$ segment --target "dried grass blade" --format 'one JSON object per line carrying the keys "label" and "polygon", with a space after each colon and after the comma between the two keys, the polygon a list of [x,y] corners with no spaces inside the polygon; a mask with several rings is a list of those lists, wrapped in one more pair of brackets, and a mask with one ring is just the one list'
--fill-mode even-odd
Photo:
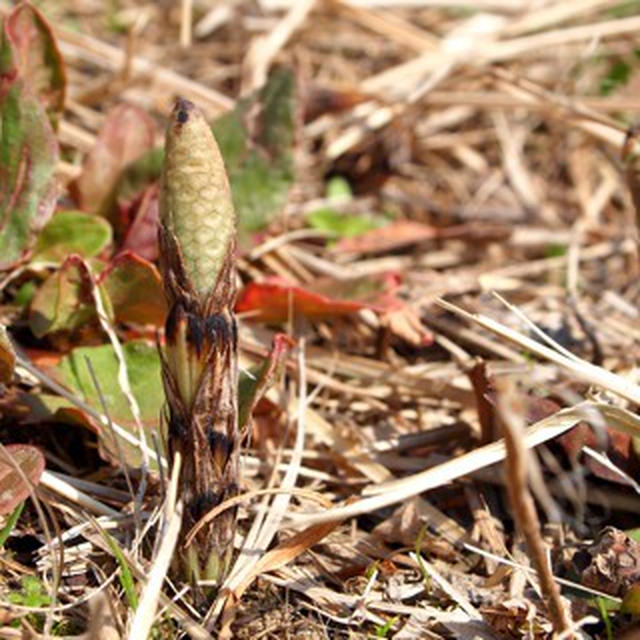
{"label": "dried grass blade", "polygon": [[[356,502],[321,512],[306,514],[291,514],[288,524],[302,526],[346,519],[374,511],[403,501],[429,490],[449,483],[456,479],[505,459],[505,443],[501,440],[446,462],[436,467],[384,485],[369,487],[365,496]],[[571,428],[585,417],[585,411],[587,407],[598,408],[599,404],[586,402],[574,407],[562,410],[528,428],[524,435],[524,446],[530,448],[557,437]]]}
{"label": "dried grass blade", "polygon": [[480,326],[495,334],[500,336],[541,357],[551,361],[561,366],[583,381],[600,386],[628,400],[636,405],[640,405],[640,387],[618,375],[581,359],[572,359],[488,317],[481,314],[472,314],[444,300],[438,300],[438,304],[447,310]]}
{"label": "dried grass blade", "polygon": [[167,575],[174,551],[176,547],[181,526],[181,506],[179,502],[166,525],[158,552],[154,560],[148,580],[140,599],[128,636],[129,640],[135,640],[148,637],[155,618],[155,614],[160,598],[162,586]]}

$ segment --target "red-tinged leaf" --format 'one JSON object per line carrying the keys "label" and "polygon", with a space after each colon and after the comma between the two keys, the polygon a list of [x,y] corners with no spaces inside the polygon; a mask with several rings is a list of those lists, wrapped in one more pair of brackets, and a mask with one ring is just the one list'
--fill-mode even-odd
{"label": "red-tinged leaf", "polygon": [[110,265],[100,276],[100,283],[109,298],[116,321],[129,323],[163,325],[167,312],[160,274],[154,264],[131,252],[127,251],[116,256]]}
{"label": "red-tinged leaf", "polygon": [[22,3],[13,10],[6,20],[5,33],[11,43],[14,55],[14,61],[19,77],[25,82],[29,89],[41,102],[53,125],[56,126],[59,118],[63,112],[66,88],[66,68],[51,28],[41,13],[29,3]]}
{"label": "red-tinged leaf", "polygon": [[33,489],[38,483],[45,467],[45,459],[41,452],[35,447],[29,445],[13,444],[0,448],[0,515],[5,515],[11,512],[32,493]]}
{"label": "red-tinged leaf", "polygon": [[379,313],[381,325],[392,334],[417,347],[422,347],[430,345],[434,336],[423,326],[417,313],[396,295],[400,282],[400,277],[395,274],[387,274],[377,279],[359,278],[351,281],[337,282],[332,280],[316,283],[313,290],[290,284],[277,277],[268,278],[261,282],[252,282],[241,291],[236,306],[236,313],[246,312],[249,318],[273,323],[284,322],[290,317],[303,316],[312,319],[320,319],[352,314],[366,307]]}
{"label": "red-tinged leaf", "polygon": [[43,284],[35,295],[32,301],[29,314],[29,325],[34,335],[40,338],[47,334],[62,330],[71,331],[79,328],[94,319],[96,315],[93,303],[92,288],[92,276],[87,265],[79,255],[70,255],[59,270],[51,275]]}
{"label": "red-tinged leaf", "polygon": [[87,157],[81,174],[72,187],[80,207],[87,211],[100,213],[107,216],[113,190],[124,168],[151,148],[154,140],[154,124],[152,119],[142,110],[132,105],[120,104],[110,110],[100,131],[95,145]]}
{"label": "red-tinged leaf", "polygon": [[[58,146],[53,130],[42,105],[21,81],[17,80],[8,85],[4,82],[0,94],[0,269],[7,269],[22,259],[32,247],[39,232],[53,212],[57,194],[54,173],[58,157]],[[5,55],[3,46],[0,56]]]}
{"label": "red-tinged leaf", "polygon": [[250,312],[251,319],[258,319],[267,322],[284,322],[291,316],[295,317],[301,315],[309,318],[318,319],[351,314],[369,306],[365,303],[359,302],[338,300],[323,294],[315,293],[298,286],[288,284],[278,278],[270,278],[262,282],[252,282],[243,289],[236,304],[236,313]]}
{"label": "red-tinged leaf", "polygon": [[[122,250],[130,250],[149,261],[155,261],[159,258],[158,243],[158,227],[159,213],[158,184],[153,184],[144,190],[141,196],[133,203],[128,205],[130,210],[134,211],[133,220],[126,230],[121,246]],[[120,218],[125,219],[130,218],[124,211]]]}
{"label": "red-tinged leaf", "polygon": [[0,324],[0,383],[6,384],[11,380],[15,366],[16,360],[16,354],[10,339],[4,326]]}

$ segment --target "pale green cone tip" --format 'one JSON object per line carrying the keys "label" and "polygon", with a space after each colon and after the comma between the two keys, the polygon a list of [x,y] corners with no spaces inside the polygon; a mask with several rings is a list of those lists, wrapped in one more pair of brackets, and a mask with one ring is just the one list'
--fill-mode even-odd
{"label": "pale green cone tip", "polygon": [[228,180],[223,159],[210,127],[198,109],[189,100],[177,99],[166,134],[165,152],[160,209],[161,223],[167,230],[175,234],[183,256],[185,272],[194,291],[203,302],[214,288],[227,255],[233,251],[236,228],[235,214]]}

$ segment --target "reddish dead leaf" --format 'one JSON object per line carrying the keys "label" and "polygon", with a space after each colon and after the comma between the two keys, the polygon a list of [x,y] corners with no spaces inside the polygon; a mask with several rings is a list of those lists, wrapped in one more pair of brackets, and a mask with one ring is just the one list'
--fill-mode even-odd
{"label": "reddish dead leaf", "polygon": [[563,407],[551,398],[532,396],[528,396],[525,404],[526,408],[526,420],[528,424],[532,424],[548,417],[560,410]]}
{"label": "reddish dead leaf", "polygon": [[12,344],[5,327],[0,324],[0,383],[7,384],[12,378],[16,360],[16,355]]}
{"label": "reddish dead leaf", "polygon": [[[579,459],[585,446],[605,454],[616,467],[632,477],[636,476],[639,469],[638,460],[634,451],[632,438],[627,434],[614,429],[596,430],[588,424],[582,422],[559,438],[560,443],[571,460],[575,462]],[[584,456],[582,462],[594,475],[602,479],[624,485],[629,484],[619,474],[589,456]]]}
{"label": "reddish dead leaf", "polygon": [[366,307],[367,303],[338,300],[323,294],[315,293],[301,287],[289,284],[280,278],[275,277],[259,282],[251,282],[241,292],[236,305],[236,312],[240,313],[251,312],[249,317],[267,322],[284,322],[290,317],[303,316],[314,319],[318,319],[346,315],[356,312]]}
{"label": "reddish dead leaf", "polygon": [[158,184],[153,184],[144,190],[141,196],[124,205],[119,205],[119,219],[126,220],[133,218],[132,222],[127,226],[122,244],[122,250],[130,250],[149,261],[155,261],[158,257],[158,234],[157,229],[159,213]]}
{"label": "reddish dead leaf", "polygon": [[127,250],[115,257],[107,269],[101,274],[99,282],[106,292],[114,313],[116,321],[133,323],[163,325],[167,313],[160,275],[154,264]]}
{"label": "reddish dead leaf", "polygon": [[640,640],[640,622],[634,621],[627,626],[623,629],[617,630],[616,635],[617,640]]}
{"label": "reddish dead leaf", "polygon": [[422,347],[431,344],[433,338],[431,333],[423,326],[416,312],[396,295],[401,280],[399,275],[391,273],[376,279],[357,279],[345,282],[327,281],[315,283],[314,290],[290,284],[278,277],[268,278],[261,282],[252,282],[243,289],[236,304],[236,313],[247,312],[249,318],[273,323],[286,322],[290,317],[303,316],[312,319],[323,319],[351,314],[365,308],[369,308],[379,313],[381,326],[389,332],[416,347]]}
{"label": "reddish dead leaf", "polygon": [[[589,456],[582,456],[583,447],[587,446],[594,450],[605,453],[614,465],[632,477],[635,477],[640,469],[640,464],[633,448],[633,441],[630,436],[615,429],[595,429],[586,422],[581,422],[557,439],[571,461],[575,464],[582,463],[597,477],[608,481],[626,485],[627,483],[619,474]],[[554,399],[528,396],[526,400],[527,422],[531,424],[548,417],[562,408]]]}
{"label": "reddish dead leaf", "polygon": [[154,140],[154,122],[144,111],[132,105],[120,104],[110,110],[100,131],[95,146],[88,155],[83,167],[82,173],[72,187],[80,207],[86,211],[103,213],[108,199],[124,167],[152,148]]}
{"label": "reddish dead leaf", "polygon": [[33,489],[38,483],[45,466],[45,460],[41,452],[35,447],[29,445],[13,444],[0,448],[0,515],[5,515],[11,512],[25,499],[30,495]]}

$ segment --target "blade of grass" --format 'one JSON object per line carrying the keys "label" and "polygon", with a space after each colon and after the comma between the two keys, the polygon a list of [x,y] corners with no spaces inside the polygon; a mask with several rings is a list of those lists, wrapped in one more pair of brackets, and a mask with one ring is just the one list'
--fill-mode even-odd
{"label": "blade of grass", "polygon": [[24,508],[25,503],[23,500],[13,511],[8,518],[6,524],[0,530],[0,547],[3,547],[8,538],[16,524]]}

